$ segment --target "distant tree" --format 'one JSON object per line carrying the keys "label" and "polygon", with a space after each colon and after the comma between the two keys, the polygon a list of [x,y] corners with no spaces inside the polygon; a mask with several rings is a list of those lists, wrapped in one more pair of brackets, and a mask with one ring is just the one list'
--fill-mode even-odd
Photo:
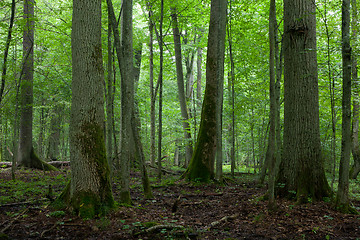
{"label": "distant tree", "polygon": [[104,129],[104,90],[103,86],[104,76],[104,71],[102,63],[101,30],[101,0],[90,1],[84,0],[73,0],[72,37],[72,100],[70,122],[70,151],[71,173],[71,182],[56,202],[59,203],[63,201],[83,218],[91,218],[97,215],[106,213],[114,204],[110,180],[110,171],[106,156]]}
{"label": "distant tree", "polygon": [[331,196],[330,188],[326,179],[321,154],[320,132],[319,125],[319,107],[317,65],[316,40],[316,7],[313,1],[309,0],[284,0],[284,142],[282,164],[280,170],[278,180],[278,192],[282,195],[287,195],[295,192],[298,202],[307,201],[309,197],[315,200],[320,200],[324,197]]}
{"label": "distant tree", "polygon": [[224,56],[225,46],[226,22],[227,0],[211,0],[211,8],[208,41],[208,48],[206,64],[206,83],[204,99],[202,107],[201,122],[194,153],[186,172],[185,177],[190,180],[197,180],[205,182],[209,181],[212,178],[214,178],[214,164],[216,152],[217,131],[218,125],[218,116],[220,103],[218,101],[219,97],[219,88],[224,87],[222,86],[224,75]]}

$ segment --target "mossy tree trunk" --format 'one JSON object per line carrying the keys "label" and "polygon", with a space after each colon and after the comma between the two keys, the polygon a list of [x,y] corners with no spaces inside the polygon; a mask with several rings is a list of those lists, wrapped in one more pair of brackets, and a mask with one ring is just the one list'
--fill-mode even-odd
{"label": "mossy tree trunk", "polygon": [[205,182],[209,181],[212,178],[214,178],[214,164],[216,152],[217,128],[217,115],[220,111],[216,110],[220,105],[218,102],[219,93],[218,89],[223,82],[224,66],[224,55],[226,24],[226,20],[227,0],[211,0],[211,8],[209,29],[208,42],[208,48],[206,64],[206,83],[204,99],[202,109],[200,127],[194,152],[189,165],[185,174],[186,178],[193,181],[195,180]]}
{"label": "mossy tree trunk", "polygon": [[101,0],[90,1],[84,0],[73,0],[72,45],[72,62],[73,66],[72,77],[72,100],[70,122],[70,151],[71,173],[71,182],[65,195],[65,200],[68,204],[76,213],[85,218],[91,218],[105,213],[114,206],[114,202],[112,192],[110,180],[110,171],[106,156],[104,133],[104,90],[103,86],[104,76],[104,71],[102,63],[101,30]]}
{"label": "mossy tree trunk", "polygon": [[284,146],[282,164],[278,179],[279,186],[278,191],[282,195],[296,194],[298,202],[306,201],[310,198],[314,200],[320,200],[324,197],[330,196],[331,192],[326,178],[321,155],[321,145],[320,140],[318,86],[316,43],[316,7],[312,0],[285,0],[284,3]]}
{"label": "mossy tree trunk", "polygon": [[21,77],[20,98],[21,105],[20,126],[18,157],[18,164],[25,167],[49,170],[55,170],[57,169],[38,158],[34,151],[33,144],[32,124],[33,120],[33,86],[34,64],[34,53],[33,49],[34,45],[34,7],[35,3],[34,0],[24,0],[24,20],[25,24],[23,32],[23,69]]}
{"label": "mossy tree trunk", "polygon": [[352,67],[351,60],[350,33],[350,0],[343,0],[342,3],[342,57],[343,79],[342,109],[342,132],[341,153],[339,173],[339,180],[338,191],[336,197],[336,207],[345,212],[349,212],[349,168],[351,149],[351,65]]}

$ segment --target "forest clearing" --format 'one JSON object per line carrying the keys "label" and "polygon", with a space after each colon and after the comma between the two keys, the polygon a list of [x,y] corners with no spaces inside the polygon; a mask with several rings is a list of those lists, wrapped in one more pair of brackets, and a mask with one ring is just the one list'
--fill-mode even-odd
{"label": "forest clearing", "polygon": [[[17,174],[18,178],[17,182],[12,182],[9,169],[2,169],[0,173],[0,184],[4,186],[0,191],[0,231],[8,236],[1,235],[0,239],[132,239],[185,239],[291,239],[358,239],[360,235],[360,215],[343,214],[335,210],[329,201],[315,202],[297,206],[292,200],[279,200],[277,211],[269,211],[267,207],[267,201],[262,198],[266,192],[266,187],[255,182],[255,175],[248,173],[237,173],[235,179],[230,179],[223,185],[216,184],[190,183],[179,179],[181,171],[174,175],[166,175],[166,179],[160,184],[153,178],[154,199],[144,199],[141,189],[140,174],[135,172],[131,174],[131,179],[133,202],[132,206],[118,206],[106,216],[99,216],[92,219],[83,219],[66,211],[59,211],[49,207],[48,186],[52,184],[53,197],[57,197],[65,185],[68,179],[69,171],[64,169],[58,172],[45,172],[37,170],[20,170]],[[356,188],[357,194],[352,204],[360,211],[360,189]],[[119,181],[114,180],[113,187],[114,198],[119,199]]]}

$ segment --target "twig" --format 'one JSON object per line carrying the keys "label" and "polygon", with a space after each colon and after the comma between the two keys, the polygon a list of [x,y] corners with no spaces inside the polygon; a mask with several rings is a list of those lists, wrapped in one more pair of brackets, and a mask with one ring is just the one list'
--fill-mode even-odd
{"label": "twig", "polygon": [[149,233],[161,230],[162,229],[184,229],[184,226],[180,225],[156,225],[139,232],[135,233],[134,236],[140,235],[145,233]]}
{"label": "twig", "polygon": [[12,220],[8,225],[3,228],[0,232],[4,233],[6,230],[10,228],[12,224],[16,221],[28,211],[28,209],[24,209],[21,213]]}
{"label": "twig", "polygon": [[0,205],[0,208],[5,207],[23,205],[30,205],[35,204],[39,202],[46,201],[50,200],[46,198],[41,198],[43,199],[38,199],[34,201],[19,202],[17,203],[11,203]]}
{"label": "twig", "polygon": [[226,216],[217,221],[215,221],[211,223],[210,224],[210,225],[205,228],[208,230],[213,227],[220,224],[221,223],[225,222],[229,220],[232,220],[238,217],[240,215],[238,214],[234,214],[230,216]]}

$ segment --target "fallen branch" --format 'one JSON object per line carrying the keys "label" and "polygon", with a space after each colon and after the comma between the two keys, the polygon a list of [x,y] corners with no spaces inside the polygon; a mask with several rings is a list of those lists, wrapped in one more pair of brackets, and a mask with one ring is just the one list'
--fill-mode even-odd
{"label": "fallen branch", "polygon": [[226,216],[217,221],[215,221],[211,223],[210,224],[210,225],[205,228],[208,230],[213,227],[229,220],[232,220],[238,217],[240,215],[238,214],[234,214],[230,216]]}
{"label": "fallen branch", "polygon": [[21,205],[28,205],[37,204],[38,202],[47,201],[50,199],[44,198],[40,199],[38,199],[34,201],[19,202],[15,203],[11,203],[0,205],[0,208],[5,207],[9,207]]}
{"label": "fallen branch", "polygon": [[24,209],[21,213],[14,218],[11,222],[0,231],[0,233],[4,233],[6,230],[10,228],[12,224],[25,214],[28,210],[29,209]]}
{"label": "fallen branch", "polygon": [[153,226],[142,231],[135,233],[134,236],[137,236],[142,234],[149,233],[157,231],[161,231],[163,229],[171,230],[174,229],[184,229],[184,226],[180,225],[157,225]]}

